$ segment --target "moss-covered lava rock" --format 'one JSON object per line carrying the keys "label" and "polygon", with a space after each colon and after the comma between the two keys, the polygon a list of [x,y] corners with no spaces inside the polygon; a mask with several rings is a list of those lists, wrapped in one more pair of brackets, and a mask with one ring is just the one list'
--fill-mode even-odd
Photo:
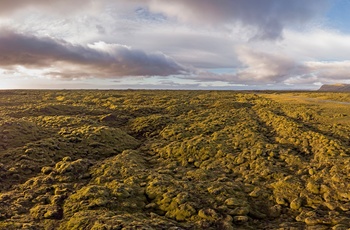
{"label": "moss-covered lava rock", "polygon": [[210,91],[66,91],[13,90],[0,92],[0,229],[9,230],[25,229],[29,230],[44,229],[88,229],[99,230],[128,229],[306,229],[350,229],[350,166],[350,122],[348,118],[350,97],[347,93],[301,92],[258,92]]}

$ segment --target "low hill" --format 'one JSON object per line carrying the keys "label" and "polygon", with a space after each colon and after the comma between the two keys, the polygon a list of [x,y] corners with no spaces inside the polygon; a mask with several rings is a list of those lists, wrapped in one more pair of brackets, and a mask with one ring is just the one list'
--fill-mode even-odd
{"label": "low hill", "polygon": [[323,84],[319,90],[320,91],[325,91],[342,92],[350,92],[350,84],[333,84],[329,85],[325,84],[324,86]]}

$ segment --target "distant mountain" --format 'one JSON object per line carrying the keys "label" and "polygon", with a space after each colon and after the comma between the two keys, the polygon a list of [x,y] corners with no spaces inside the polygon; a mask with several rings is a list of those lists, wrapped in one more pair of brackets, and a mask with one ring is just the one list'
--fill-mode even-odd
{"label": "distant mountain", "polygon": [[331,84],[329,85],[325,84],[320,87],[319,91],[327,91],[344,92],[350,92],[350,84]]}

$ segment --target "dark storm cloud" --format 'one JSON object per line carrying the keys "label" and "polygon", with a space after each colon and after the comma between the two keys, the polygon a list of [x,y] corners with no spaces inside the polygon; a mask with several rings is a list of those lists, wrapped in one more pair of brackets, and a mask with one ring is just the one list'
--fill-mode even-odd
{"label": "dark storm cloud", "polygon": [[172,59],[161,53],[148,53],[125,46],[116,44],[108,44],[101,42],[86,46],[72,44],[63,40],[59,40],[48,37],[39,37],[6,31],[0,31],[0,66],[6,68],[18,65],[28,68],[33,68],[52,67],[58,70],[51,75],[67,78],[83,77],[85,76],[110,78],[114,77],[131,76],[153,76],[151,75],[164,76],[182,74],[188,71]]}
{"label": "dark storm cloud", "polygon": [[296,25],[301,25],[324,11],[329,4],[329,0],[295,0],[291,1],[275,0],[193,0],[178,0],[174,1],[154,0],[148,1],[149,6],[152,11],[161,12],[167,15],[176,17],[180,20],[206,24],[218,25],[235,22],[241,23],[242,25],[254,27],[257,31],[255,39],[273,39],[280,38],[284,27]]}

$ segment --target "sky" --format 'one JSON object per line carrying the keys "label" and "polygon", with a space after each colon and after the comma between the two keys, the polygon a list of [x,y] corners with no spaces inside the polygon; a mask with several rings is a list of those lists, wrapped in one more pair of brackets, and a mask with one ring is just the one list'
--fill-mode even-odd
{"label": "sky", "polygon": [[350,83],[350,0],[212,0],[25,0],[0,1],[0,89],[186,89],[279,90],[317,89],[323,84]]}

